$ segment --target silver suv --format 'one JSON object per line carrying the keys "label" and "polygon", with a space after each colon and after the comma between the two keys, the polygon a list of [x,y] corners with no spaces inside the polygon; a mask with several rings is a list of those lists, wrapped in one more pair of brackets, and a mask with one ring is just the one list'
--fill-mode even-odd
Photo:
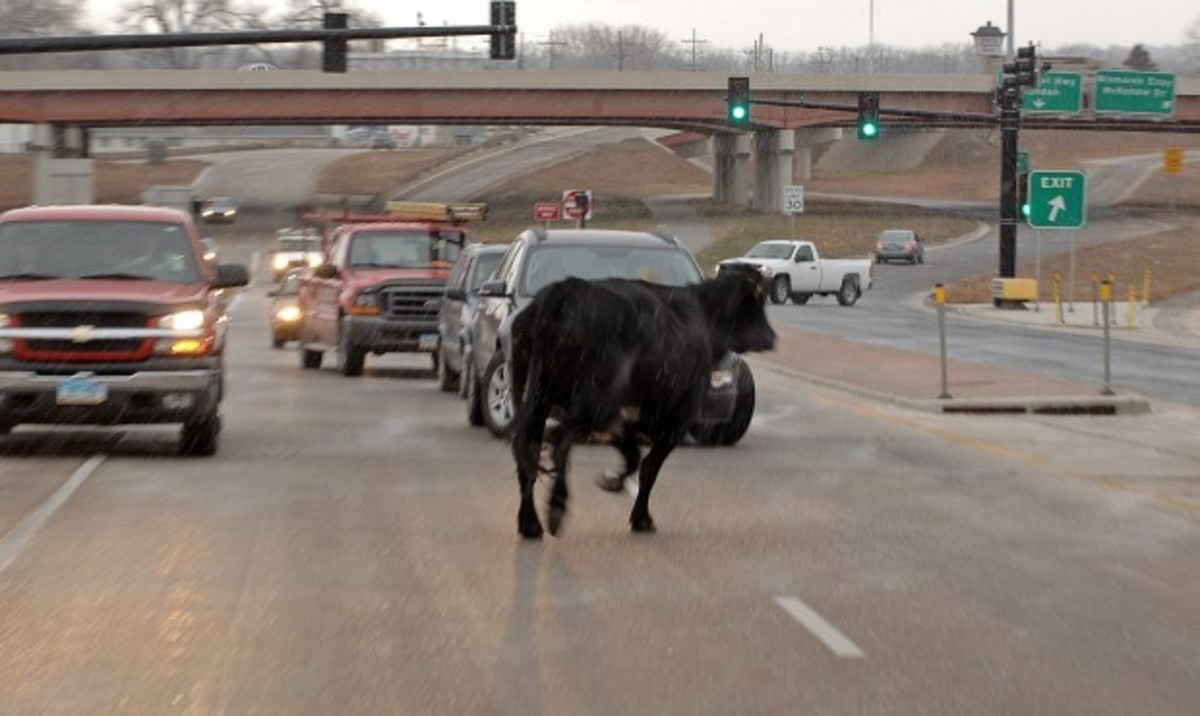
{"label": "silver suv", "polygon": [[[508,435],[514,411],[510,385],[510,328],[513,316],[527,305],[541,288],[570,276],[585,279],[626,278],[677,286],[698,283],[705,278],[691,253],[672,237],[642,232],[591,229],[529,230],[522,233],[509,247],[491,279],[479,288],[480,304],[473,315],[470,331],[474,338],[470,353],[464,357],[462,380],[469,421],[474,425],[484,425],[499,438]],[[702,444],[731,445],[739,441],[749,427],[755,404],[755,386],[750,368],[741,357],[731,352],[723,358],[714,374],[702,411],[689,431]]]}

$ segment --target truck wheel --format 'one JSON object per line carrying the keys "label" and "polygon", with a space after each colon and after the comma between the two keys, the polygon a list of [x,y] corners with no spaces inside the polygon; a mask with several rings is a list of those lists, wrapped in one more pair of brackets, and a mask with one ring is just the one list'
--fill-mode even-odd
{"label": "truck wheel", "polygon": [[841,286],[837,294],[837,300],[840,305],[845,306],[853,306],[856,302],[860,294],[857,277],[849,276],[844,278]]}
{"label": "truck wheel", "polygon": [[472,362],[465,362],[463,374],[461,379],[465,387],[464,399],[466,403],[468,420],[470,425],[477,427],[484,425],[484,413],[482,399],[482,392]]}
{"label": "truck wheel", "polygon": [[722,424],[694,425],[689,428],[689,432],[698,443],[708,446],[730,446],[736,444],[746,434],[753,417],[756,401],[756,386],[751,370],[745,361],[738,358],[735,365],[735,382],[737,389],[733,413],[729,421]]}
{"label": "truck wheel", "polygon": [[202,457],[214,455],[217,451],[219,433],[221,429],[221,418],[215,412],[193,421],[186,422],[182,428],[180,444],[180,454],[185,456]]}
{"label": "truck wheel", "polygon": [[439,388],[445,392],[453,392],[457,390],[460,380],[460,375],[454,372],[448,367],[445,355],[440,353],[440,347],[439,352],[434,354]]}
{"label": "truck wheel", "polygon": [[491,359],[481,382],[483,415],[485,424],[493,435],[499,438],[507,437],[512,424],[514,408],[511,391],[511,378],[508,366],[502,353],[497,351]]}
{"label": "truck wheel", "polygon": [[770,290],[770,299],[772,303],[777,305],[786,303],[790,293],[790,278],[786,276],[778,276],[773,279]]}
{"label": "truck wheel", "polygon": [[812,295],[811,293],[805,292],[799,292],[791,294],[791,300],[797,305],[803,305],[808,302]]}
{"label": "truck wheel", "polygon": [[362,375],[365,362],[365,350],[351,345],[344,331],[339,339],[338,354],[338,370],[345,377],[357,377]]}
{"label": "truck wheel", "polygon": [[301,353],[301,364],[303,369],[316,370],[320,368],[322,363],[323,355],[323,351],[302,348]]}

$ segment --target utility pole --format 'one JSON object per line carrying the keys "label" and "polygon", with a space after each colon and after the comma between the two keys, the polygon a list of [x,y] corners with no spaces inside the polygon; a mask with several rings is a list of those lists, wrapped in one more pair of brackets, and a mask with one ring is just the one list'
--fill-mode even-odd
{"label": "utility pole", "polygon": [[549,36],[549,40],[537,43],[541,45],[547,46],[548,67],[549,71],[554,69],[555,48],[562,46],[564,47],[568,44],[564,41],[555,41],[553,33],[552,31]]}
{"label": "utility pole", "polygon": [[622,30],[617,30],[617,68],[619,72],[623,70],[623,64],[625,53]]}
{"label": "utility pole", "polygon": [[695,27],[694,29],[693,27],[691,39],[682,40],[683,43],[691,45],[691,71],[696,71],[697,67],[697,45],[704,44],[708,41],[697,39]]}

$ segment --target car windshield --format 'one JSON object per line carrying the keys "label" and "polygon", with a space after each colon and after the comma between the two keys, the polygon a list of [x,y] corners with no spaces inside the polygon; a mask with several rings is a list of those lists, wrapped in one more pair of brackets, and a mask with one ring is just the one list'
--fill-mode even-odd
{"label": "car windshield", "polygon": [[503,256],[503,252],[495,251],[482,253],[477,257],[472,268],[472,274],[469,279],[467,287],[469,291],[477,290],[492,274],[500,262]]}
{"label": "car windshield", "polygon": [[278,239],[278,250],[285,252],[319,252],[321,247],[319,238],[313,237],[286,237]]}
{"label": "car windshield", "polygon": [[209,206],[214,209],[222,210],[236,208],[236,202],[231,198],[214,198],[209,201]]}
{"label": "car windshield", "polygon": [[883,232],[880,241],[886,245],[902,245],[913,240],[913,236],[912,232],[903,231],[899,232]]}
{"label": "car windshield", "polygon": [[522,294],[532,295],[551,283],[570,277],[574,277],[592,280],[608,278],[640,279],[667,285],[680,286],[698,282],[703,278],[695,264],[685,252],[665,245],[661,248],[617,246],[540,246],[531,253],[524,274]]}
{"label": "car windshield", "polygon": [[437,263],[448,262],[457,257],[460,247],[455,237],[437,235],[432,236],[427,231],[365,231],[355,235],[350,247],[348,266],[369,267],[424,268],[433,266]]}
{"label": "car windshield", "polygon": [[92,220],[44,221],[11,222],[0,225],[0,277],[27,274],[55,278],[128,278],[197,284],[202,278],[193,244],[181,225],[167,222]]}
{"label": "car windshield", "polygon": [[769,242],[765,242],[756,245],[747,252],[745,256],[751,258],[778,259],[785,259],[789,258],[792,252],[793,248],[792,244],[787,243]]}

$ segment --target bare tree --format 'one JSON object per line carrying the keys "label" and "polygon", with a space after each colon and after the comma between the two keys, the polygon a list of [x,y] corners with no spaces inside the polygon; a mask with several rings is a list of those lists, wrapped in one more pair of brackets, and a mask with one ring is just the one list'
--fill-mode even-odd
{"label": "bare tree", "polygon": [[618,27],[602,24],[578,25],[557,27],[552,31],[556,40],[565,44],[560,50],[555,52],[555,66],[565,68],[586,68],[632,70],[641,70],[675,68],[680,66],[680,54],[674,43],[663,32],[643,26],[631,25]]}
{"label": "bare tree", "polygon": [[83,4],[82,0],[0,0],[0,17],[4,17],[4,34],[11,36],[26,36],[64,34],[75,33],[79,28],[78,23]]}

